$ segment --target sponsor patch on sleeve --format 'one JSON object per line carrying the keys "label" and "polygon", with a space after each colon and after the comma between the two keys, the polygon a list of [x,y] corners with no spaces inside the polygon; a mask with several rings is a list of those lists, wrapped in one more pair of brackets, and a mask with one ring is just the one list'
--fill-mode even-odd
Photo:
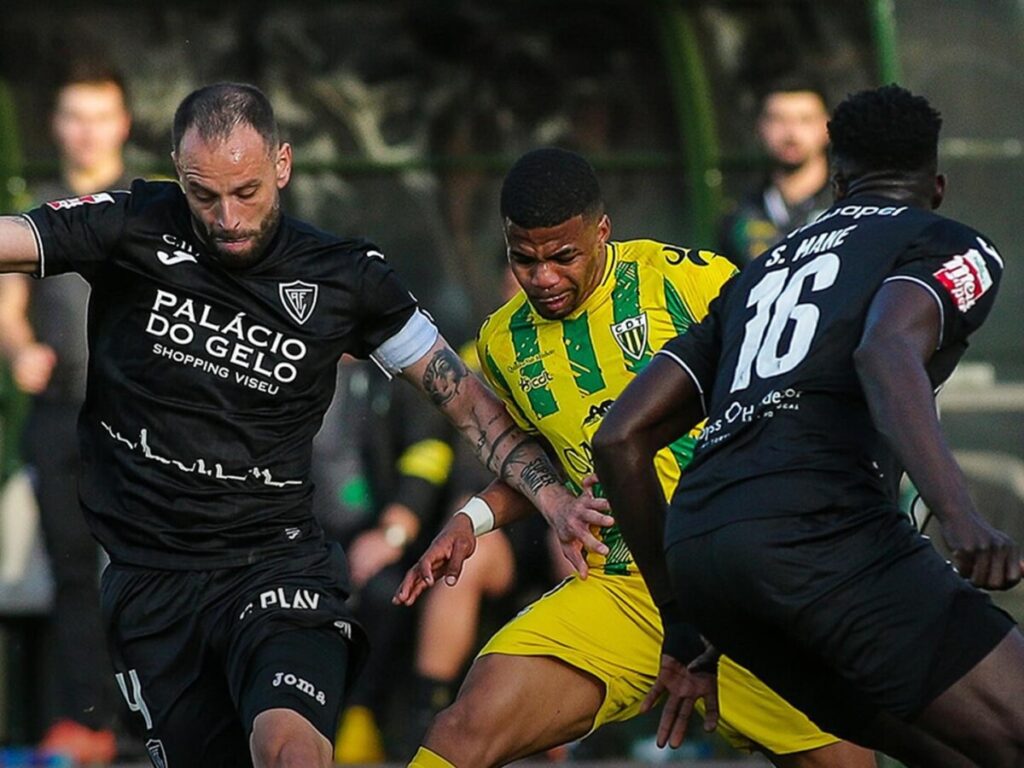
{"label": "sponsor patch on sleeve", "polygon": [[984,294],[994,283],[983,256],[974,248],[963,254],[955,256],[946,261],[939,270],[934,273],[934,277],[943,285],[960,311],[965,314]]}
{"label": "sponsor patch on sleeve", "polygon": [[105,203],[114,203],[114,198],[109,193],[103,192],[83,196],[52,201],[47,202],[46,205],[55,210],[70,209],[85,205],[89,205]]}

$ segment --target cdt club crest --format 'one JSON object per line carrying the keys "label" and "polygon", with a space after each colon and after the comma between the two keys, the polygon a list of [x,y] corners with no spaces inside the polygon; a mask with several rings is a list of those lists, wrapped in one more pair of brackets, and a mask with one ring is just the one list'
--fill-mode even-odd
{"label": "cdt club crest", "polygon": [[616,341],[624,353],[638,362],[643,356],[647,346],[648,323],[646,313],[628,318],[611,326],[611,330]]}
{"label": "cdt club crest", "polygon": [[289,283],[283,283],[279,285],[279,293],[283,306],[292,318],[300,325],[304,324],[311,316],[315,307],[318,295],[318,286],[298,280]]}

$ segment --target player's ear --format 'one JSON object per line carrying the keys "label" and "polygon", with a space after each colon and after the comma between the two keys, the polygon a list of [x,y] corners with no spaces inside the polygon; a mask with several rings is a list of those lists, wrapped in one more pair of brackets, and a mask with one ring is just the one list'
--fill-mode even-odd
{"label": "player's ear", "polygon": [[601,217],[598,223],[598,236],[602,243],[606,243],[610,239],[612,230],[611,223],[609,216],[605,213]]}
{"label": "player's ear", "polygon": [[940,173],[935,176],[934,185],[934,190],[931,199],[931,208],[934,210],[939,208],[944,198],[947,184],[947,179],[946,175]]}
{"label": "player's ear", "polygon": [[834,201],[842,200],[848,194],[849,183],[847,177],[835,171],[831,176],[830,183]]}
{"label": "player's ear", "polygon": [[282,142],[279,147],[275,161],[275,181],[278,189],[283,189],[289,182],[292,169],[292,150],[291,145],[287,142]]}

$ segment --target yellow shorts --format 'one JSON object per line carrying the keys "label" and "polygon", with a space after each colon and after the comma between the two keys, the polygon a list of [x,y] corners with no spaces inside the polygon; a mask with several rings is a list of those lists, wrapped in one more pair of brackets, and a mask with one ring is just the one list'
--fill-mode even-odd
{"label": "yellow shorts", "polygon": [[[605,723],[629,719],[638,713],[640,704],[655,681],[660,662],[662,631],[659,615],[640,575],[612,576],[593,572],[585,581],[573,575],[517,615],[488,642],[479,655],[494,654],[553,657],[594,676],[605,685],[605,699],[594,720],[593,731]],[[734,747],[748,752],[758,745],[776,754],[791,754],[835,743],[839,739],[818,729],[805,715],[795,709],[744,668],[722,656],[718,674],[720,719],[717,731]]]}

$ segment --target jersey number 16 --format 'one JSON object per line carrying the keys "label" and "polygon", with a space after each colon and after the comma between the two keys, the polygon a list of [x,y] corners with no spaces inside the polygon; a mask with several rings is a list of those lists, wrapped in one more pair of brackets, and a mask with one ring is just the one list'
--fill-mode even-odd
{"label": "jersey number 16", "polygon": [[[730,391],[734,392],[748,388],[755,365],[757,376],[762,380],[791,371],[802,361],[809,351],[820,316],[820,309],[812,303],[798,303],[806,282],[813,279],[809,290],[816,293],[833,285],[839,272],[840,260],[835,253],[823,253],[794,271],[789,267],[769,272],[752,288],[748,296],[746,307],[756,306],[755,314],[746,324],[742,343]],[[783,336],[791,320],[794,324],[787,349],[780,349]]]}

